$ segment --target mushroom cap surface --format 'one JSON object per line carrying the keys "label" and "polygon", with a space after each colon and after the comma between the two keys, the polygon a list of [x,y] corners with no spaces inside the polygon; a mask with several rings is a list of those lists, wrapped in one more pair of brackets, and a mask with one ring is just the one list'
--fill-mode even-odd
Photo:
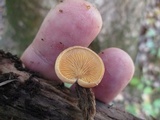
{"label": "mushroom cap surface", "polygon": [[55,71],[59,79],[63,81],[64,82],[73,84],[74,83],[77,81],[77,82],[80,86],[88,88],[96,86],[100,83],[104,74],[105,68],[102,60],[95,52],[88,48],[79,46],[74,46],[69,48],[68,48],[61,52],[57,58],[55,64]]}

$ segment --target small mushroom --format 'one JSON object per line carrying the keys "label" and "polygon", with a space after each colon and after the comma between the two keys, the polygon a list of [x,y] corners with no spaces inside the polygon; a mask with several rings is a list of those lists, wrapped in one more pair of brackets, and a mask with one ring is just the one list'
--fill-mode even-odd
{"label": "small mushroom", "polygon": [[55,65],[55,71],[60,80],[61,80],[66,83],[70,83],[72,84],[76,82],[81,86],[86,88],[90,88],[98,85],[100,82],[104,74],[105,69],[104,66],[103,62],[101,59],[95,52],[88,48],[79,46],[74,46],[64,50],[64,51],[60,53],[56,60]]}

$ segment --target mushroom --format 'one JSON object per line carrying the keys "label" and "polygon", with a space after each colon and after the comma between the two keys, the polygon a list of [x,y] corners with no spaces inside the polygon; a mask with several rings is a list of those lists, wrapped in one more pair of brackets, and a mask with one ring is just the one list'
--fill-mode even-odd
{"label": "mushroom", "polygon": [[81,86],[86,88],[90,88],[98,85],[100,82],[104,74],[105,68],[102,60],[95,52],[88,48],[79,46],[75,46],[68,48],[61,52],[57,58],[55,64],[55,71],[59,79],[66,83],[68,83],[72,84],[76,82]]}

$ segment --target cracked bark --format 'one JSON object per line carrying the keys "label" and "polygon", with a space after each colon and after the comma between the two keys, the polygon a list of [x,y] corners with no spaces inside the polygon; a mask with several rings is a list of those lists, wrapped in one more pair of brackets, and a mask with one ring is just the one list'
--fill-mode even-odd
{"label": "cracked bark", "polygon": [[4,53],[1,49],[0,54],[0,120],[94,120],[142,120],[122,110],[117,109],[113,107],[109,107],[106,105],[95,100],[94,95],[91,89],[86,89],[81,87],[77,85],[76,88],[76,93],[74,93],[69,89],[65,88],[63,84],[55,86],[53,83],[44,79],[38,75],[24,68],[19,58],[9,53]]}

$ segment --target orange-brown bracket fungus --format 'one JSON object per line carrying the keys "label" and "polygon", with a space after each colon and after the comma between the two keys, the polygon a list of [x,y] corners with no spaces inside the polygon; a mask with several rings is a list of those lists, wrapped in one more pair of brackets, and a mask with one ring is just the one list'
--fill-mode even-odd
{"label": "orange-brown bracket fungus", "polygon": [[77,83],[81,86],[86,88],[90,88],[98,85],[100,82],[104,74],[105,68],[102,60],[101,59],[95,52],[88,48],[79,46],[72,46],[74,47],[70,47],[61,52],[57,58],[55,64],[55,71],[60,80],[61,80],[64,82],[73,84],[74,83],[77,81]]}

